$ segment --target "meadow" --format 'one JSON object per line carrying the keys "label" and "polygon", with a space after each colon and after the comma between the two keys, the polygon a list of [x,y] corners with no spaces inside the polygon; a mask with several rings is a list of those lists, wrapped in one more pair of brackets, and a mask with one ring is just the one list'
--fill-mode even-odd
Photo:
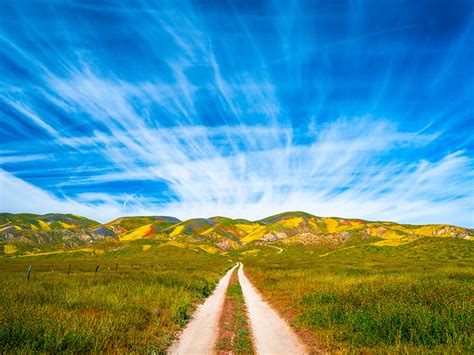
{"label": "meadow", "polygon": [[[16,258],[5,258],[0,261],[0,307],[0,351],[71,352],[164,352],[173,339],[176,332],[184,326],[197,304],[210,294],[219,278],[233,264],[226,258],[201,251],[161,245],[152,240],[132,242],[114,252],[79,252],[71,254],[57,254]],[[32,265],[30,280],[25,279],[28,266]]]}
{"label": "meadow", "polygon": [[[209,253],[202,247],[148,239],[143,239],[111,244],[95,244],[93,248],[80,248],[72,252],[52,251],[36,256],[5,256],[0,259],[0,351],[69,352],[164,352],[179,330],[183,328],[197,305],[211,293],[220,277],[239,259],[243,262],[248,276],[270,304],[286,318],[312,351],[389,353],[418,352],[473,353],[474,349],[473,329],[474,263],[472,241],[447,238],[422,238],[396,246],[380,245],[379,240],[375,238],[338,244],[307,245],[278,242],[268,245],[251,243],[226,255]],[[222,352],[231,349],[237,353],[252,353],[252,349],[241,289],[234,275],[227,294],[229,318],[221,321],[223,333],[216,349]],[[30,264],[33,268],[29,282],[26,277]]]}
{"label": "meadow", "polygon": [[355,243],[338,249],[331,247],[276,244],[285,250],[279,254],[267,247],[254,248],[244,251],[242,258],[249,277],[270,303],[287,319],[313,351],[389,353],[410,352],[474,353],[474,305],[474,261],[471,241],[448,239],[424,238],[413,242],[395,247],[389,246],[375,246],[368,243]]}

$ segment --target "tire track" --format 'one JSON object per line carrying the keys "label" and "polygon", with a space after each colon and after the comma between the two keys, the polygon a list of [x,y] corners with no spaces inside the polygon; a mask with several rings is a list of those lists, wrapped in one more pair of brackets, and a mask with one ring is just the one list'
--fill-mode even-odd
{"label": "tire track", "polygon": [[239,280],[247,307],[250,324],[253,334],[254,345],[258,354],[272,355],[307,354],[306,349],[296,335],[289,326],[261,297],[246,276],[243,270],[243,265],[241,262],[238,272]]}
{"label": "tire track", "polygon": [[221,315],[225,297],[229,282],[232,273],[239,264],[235,264],[219,282],[214,291],[206,300],[203,304],[198,307],[194,314],[192,319],[188,324],[177,341],[168,349],[168,354],[213,354],[215,345],[219,331],[219,322]]}

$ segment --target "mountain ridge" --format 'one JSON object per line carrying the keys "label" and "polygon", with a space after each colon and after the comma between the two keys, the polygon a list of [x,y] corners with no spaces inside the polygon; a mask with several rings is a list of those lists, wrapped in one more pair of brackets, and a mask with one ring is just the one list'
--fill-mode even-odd
{"label": "mountain ridge", "polygon": [[396,246],[408,243],[419,238],[433,237],[457,238],[470,240],[474,238],[474,230],[446,224],[414,225],[383,221],[369,221],[361,219],[316,216],[302,211],[292,211],[278,214],[254,221],[217,216],[206,218],[195,218],[182,221],[172,216],[132,216],[120,217],[103,224],[77,215],[52,213],[43,215],[0,213],[0,243],[4,245],[4,254],[18,254],[46,249],[51,250],[66,250],[80,247],[106,244],[128,243],[139,240],[152,240],[175,246],[195,246],[210,252],[223,252],[253,243],[291,243],[336,245],[355,240],[370,240],[373,246]]}

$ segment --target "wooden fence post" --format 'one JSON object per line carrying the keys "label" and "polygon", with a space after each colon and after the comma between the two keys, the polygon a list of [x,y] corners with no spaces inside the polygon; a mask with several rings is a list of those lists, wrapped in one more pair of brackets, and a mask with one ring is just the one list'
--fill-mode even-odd
{"label": "wooden fence post", "polygon": [[32,265],[30,265],[27,272],[27,280],[29,283],[31,271],[32,269]]}
{"label": "wooden fence post", "polygon": [[98,264],[95,270],[95,273],[97,273],[99,269],[99,265]]}

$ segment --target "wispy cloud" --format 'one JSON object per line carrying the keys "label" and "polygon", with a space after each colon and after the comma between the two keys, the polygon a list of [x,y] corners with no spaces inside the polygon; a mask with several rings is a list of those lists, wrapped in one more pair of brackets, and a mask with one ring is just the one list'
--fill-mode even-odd
{"label": "wispy cloud", "polygon": [[18,155],[19,154],[9,155],[4,155],[0,153],[0,164],[7,164],[28,162],[35,161],[46,160],[52,157],[50,155],[42,154]]}

